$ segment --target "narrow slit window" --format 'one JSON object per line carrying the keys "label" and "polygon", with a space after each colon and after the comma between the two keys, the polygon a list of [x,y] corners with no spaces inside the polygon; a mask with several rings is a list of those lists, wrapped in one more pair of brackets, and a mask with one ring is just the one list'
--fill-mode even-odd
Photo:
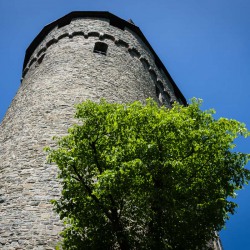
{"label": "narrow slit window", "polygon": [[100,42],[96,42],[94,47],[94,51],[92,52],[105,55],[107,54],[108,45],[106,43]]}

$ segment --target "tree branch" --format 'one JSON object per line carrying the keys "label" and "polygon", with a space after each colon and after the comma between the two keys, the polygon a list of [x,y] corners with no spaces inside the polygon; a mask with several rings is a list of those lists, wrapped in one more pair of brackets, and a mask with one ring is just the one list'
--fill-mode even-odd
{"label": "tree branch", "polygon": [[75,165],[73,165],[73,169],[76,175],[77,175],[77,179],[75,176],[74,180],[75,179],[81,182],[83,185],[85,189],[88,193],[90,196],[103,211],[110,221],[113,222],[112,220],[113,220],[112,216],[110,214],[107,209],[103,206],[97,197],[93,194],[91,189],[85,182],[83,178],[78,172]]}
{"label": "tree branch", "polygon": [[89,141],[89,144],[93,151],[94,157],[95,162],[98,169],[100,173],[100,175],[103,171],[99,163],[97,155],[96,143],[96,139],[95,141],[90,143]]}

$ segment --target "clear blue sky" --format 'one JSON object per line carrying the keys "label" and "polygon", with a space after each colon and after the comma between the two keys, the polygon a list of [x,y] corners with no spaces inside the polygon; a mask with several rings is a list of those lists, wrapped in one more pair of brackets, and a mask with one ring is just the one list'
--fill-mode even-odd
{"label": "clear blue sky", "polygon": [[[250,88],[250,0],[161,0],[128,0],[124,1],[110,0],[27,0],[0,0],[0,117],[1,121],[20,84],[22,65],[26,48],[45,25],[74,10],[97,10],[108,11],[126,20],[130,18],[139,26],[187,99],[198,97],[204,100],[203,109],[214,108],[217,112],[216,117],[224,117],[236,119],[245,123],[250,127],[250,119],[248,110],[250,106],[249,92]],[[220,233],[225,250],[250,250],[250,199],[250,185],[243,190],[239,192],[237,200],[239,207],[236,213],[227,224],[226,229]],[[237,141],[239,151],[250,152],[250,139]]]}

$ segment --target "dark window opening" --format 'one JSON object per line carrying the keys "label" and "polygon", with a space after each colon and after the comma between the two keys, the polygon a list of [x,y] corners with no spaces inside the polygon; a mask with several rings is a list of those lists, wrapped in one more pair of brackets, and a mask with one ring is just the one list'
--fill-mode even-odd
{"label": "dark window opening", "polygon": [[107,54],[108,45],[106,43],[100,42],[96,42],[95,45],[93,52],[96,53],[102,54],[105,55]]}

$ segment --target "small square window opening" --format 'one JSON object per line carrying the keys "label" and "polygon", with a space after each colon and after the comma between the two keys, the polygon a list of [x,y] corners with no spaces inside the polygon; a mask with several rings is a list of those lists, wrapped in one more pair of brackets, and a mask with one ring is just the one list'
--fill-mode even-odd
{"label": "small square window opening", "polygon": [[94,48],[93,52],[96,53],[102,54],[105,55],[107,54],[108,45],[106,43],[100,42],[96,42]]}

